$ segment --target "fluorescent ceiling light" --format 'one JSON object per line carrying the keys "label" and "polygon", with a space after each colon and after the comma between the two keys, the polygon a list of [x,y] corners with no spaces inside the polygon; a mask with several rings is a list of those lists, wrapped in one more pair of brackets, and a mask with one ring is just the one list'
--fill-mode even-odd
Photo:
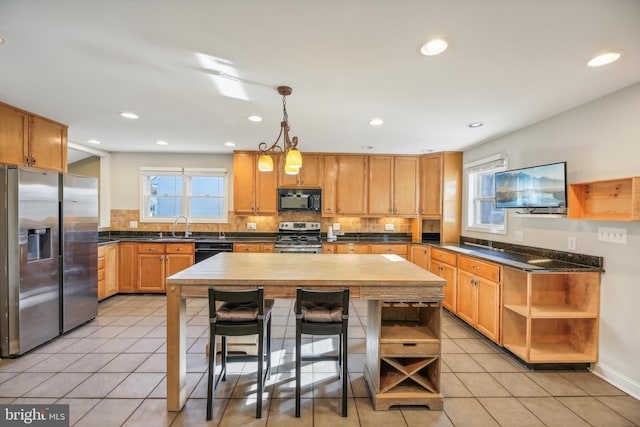
{"label": "fluorescent ceiling light", "polygon": [[422,46],[420,50],[420,54],[427,56],[432,56],[440,54],[446,50],[449,44],[443,39],[436,38],[429,41]]}
{"label": "fluorescent ceiling light", "polygon": [[230,147],[235,147],[236,144],[234,142],[228,141],[229,142],[225,142],[224,145]]}
{"label": "fluorescent ceiling light", "polygon": [[97,140],[93,139],[86,141],[89,143],[98,145],[102,143],[101,142]]}
{"label": "fluorescent ceiling light", "polygon": [[162,140],[158,140],[157,142],[156,140],[156,144],[161,145],[168,145],[168,142]]}
{"label": "fluorescent ceiling light", "polygon": [[378,118],[375,118],[369,121],[369,123],[370,125],[375,126],[379,126],[383,124],[384,123],[383,120]]}
{"label": "fluorescent ceiling light", "polygon": [[263,120],[262,117],[255,115],[250,115],[252,116],[248,116],[248,120],[252,121],[253,122],[261,122]]}
{"label": "fluorescent ceiling light", "polygon": [[131,112],[122,112],[120,113],[121,117],[129,119],[137,119],[140,117],[136,114]]}
{"label": "fluorescent ceiling light", "polygon": [[608,52],[597,56],[591,59],[587,64],[590,67],[596,67],[609,64],[619,59],[621,54],[617,52]]}

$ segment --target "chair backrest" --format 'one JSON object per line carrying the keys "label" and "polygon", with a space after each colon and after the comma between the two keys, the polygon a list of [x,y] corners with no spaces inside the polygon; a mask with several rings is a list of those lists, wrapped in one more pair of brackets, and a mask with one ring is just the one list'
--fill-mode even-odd
{"label": "chair backrest", "polygon": [[264,315],[264,290],[261,286],[257,288],[249,290],[235,290],[231,291],[212,288],[208,288],[209,298],[209,318],[213,319],[217,317],[216,311],[218,307],[218,303],[222,303],[226,302],[231,303],[237,303],[241,304],[246,303],[256,303],[258,310],[258,318],[261,319]]}
{"label": "chair backrest", "polygon": [[305,302],[309,302],[317,304],[322,303],[326,303],[330,304],[337,303],[341,304],[343,319],[348,318],[349,306],[349,290],[348,288],[340,290],[313,290],[301,288],[297,288],[296,293],[296,298],[295,313],[297,317],[302,315],[304,301]]}

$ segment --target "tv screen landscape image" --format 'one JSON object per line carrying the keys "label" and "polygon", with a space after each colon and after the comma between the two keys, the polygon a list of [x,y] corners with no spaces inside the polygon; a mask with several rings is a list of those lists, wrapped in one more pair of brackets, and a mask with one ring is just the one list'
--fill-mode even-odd
{"label": "tv screen landscape image", "polygon": [[496,207],[501,208],[555,208],[566,207],[566,162],[523,168],[495,173],[495,193]]}

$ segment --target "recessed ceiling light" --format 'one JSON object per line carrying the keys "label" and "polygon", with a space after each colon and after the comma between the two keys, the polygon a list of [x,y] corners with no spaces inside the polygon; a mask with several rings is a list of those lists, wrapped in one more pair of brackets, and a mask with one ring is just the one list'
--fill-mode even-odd
{"label": "recessed ceiling light", "polygon": [[420,54],[427,56],[432,56],[440,54],[446,50],[449,44],[443,39],[437,38],[429,41],[422,46],[420,50]]}
{"label": "recessed ceiling light", "polygon": [[472,122],[467,124],[467,127],[472,128],[477,128],[482,126],[485,124],[482,122]]}
{"label": "recessed ceiling light", "polygon": [[379,126],[383,124],[384,123],[383,120],[378,118],[375,118],[369,121],[369,123],[370,125],[375,126]]}
{"label": "recessed ceiling light", "polygon": [[156,144],[161,145],[168,145],[168,142],[167,142],[163,140],[158,140],[157,139]]}
{"label": "recessed ceiling light", "polygon": [[597,56],[591,59],[587,64],[590,67],[596,67],[609,64],[619,59],[621,54],[617,52],[608,52]]}
{"label": "recessed ceiling light", "polygon": [[263,120],[262,117],[255,115],[250,115],[252,116],[248,116],[248,120],[252,121],[253,122],[261,122]]}
{"label": "recessed ceiling light", "polygon": [[224,145],[230,147],[235,147],[236,144],[234,142],[228,141],[229,142],[225,142]]}
{"label": "recessed ceiling light", "polygon": [[435,151],[432,149],[421,149],[421,152],[424,153],[431,153]]}
{"label": "recessed ceiling light", "polygon": [[136,114],[131,112],[122,112],[120,113],[121,117],[129,119],[137,119],[140,117]]}
{"label": "recessed ceiling light", "polygon": [[364,150],[371,150],[375,147],[368,145],[364,145],[366,146],[361,146],[361,149]]}
{"label": "recessed ceiling light", "polygon": [[93,139],[86,141],[89,143],[98,145],[102,143],[101,142],[97,140]]}
{"label": "recessed ceiling light", "polygon": [[7,43],[6,42],[6,39],[0,35],[0,45],[3,44]]}

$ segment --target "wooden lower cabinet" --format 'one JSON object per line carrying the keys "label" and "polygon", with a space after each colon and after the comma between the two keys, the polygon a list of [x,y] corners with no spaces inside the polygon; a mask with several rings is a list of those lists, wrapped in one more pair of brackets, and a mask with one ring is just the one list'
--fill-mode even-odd
{"label": "wooden lower cabinet", "polygon": [[403,258],[408,259],[408,244],[370,244],[369,249],[369,253],[374,254],[390,254],[397,255]]}
{"label": "wooden lower cabinet", "polygon": [[136,276],[135,272],[136,260],[136,244],[127,242],[126,244],[122,242],[118,244],[118,289],[120,293],[136,293]]}
{"label": "wooden lower cabinet", "polygon": [[429,271],[429,260],[430,250],[429,246],[423,245],[410,245],[410,261],[415,264]]}
{"label": "wooden lower cabinet", "polygon": [[444,294],[443,306],[456,315],[458,309],[457,297],[458,291],[457,254],[437,248],[431,248],[430,263],[429,270],[434,274],[448,281],[443,290]]}
{"label": "wooden lower cabinet", "polygon": [[369,244],[354,244],[348,243],[350,244],[335,244],[335,254],[369,254]]}
{"label": "wooden lower cabinet", "polygon": [[322,247],[322,253],[325,254],[334,254],[335,252],[335,245],[333,244],[323,244]]}
{"label": "wooden lower cabinet", "polygon": [[595,363],[598,359],[599,312],[600,292],[600,272],[530,272],[504,267],[503,290],[503,337],[502,342],[503,346],[527,363]]}
{"label": "wooden lower cabinet", "polygon": [[257,253],[274,253],[274,243],[234,243],[233,248],[233,252]]}
{"label": "wooden lower cabinet", "polygon": [[460,318],[476,328],[480,332],[497,343],[501,344],[500,328],[501,304],[501,278],[502,266],[465,256],[459,254],[458,259],[457,302],[457,309],[456,313]]}
{"label": "wooden lower cabinet", "polygon": [[194,243],[137,243],[136,248],[136,292],[162,293],[165,292],[165,278],[178,272],[194,264]]}
{"label": "wooden lower cabinet", "polygon": [[102,245],[98,247],[98,301],[108,297],[109,297],[118,293],[118,245],[115,243],[112,244]]}
{"label": "wooden lower cabinet", "polygon": [[425,405],[435,411],[443,408],[443,398],[440,392],[441,318],[441,306],[439,302],[385,302],[371,299],[368,303],[367,337],[378,336],[377,342],[367,343],[367,361],[365,372],[375,410],[388,409],[394,405]]}

